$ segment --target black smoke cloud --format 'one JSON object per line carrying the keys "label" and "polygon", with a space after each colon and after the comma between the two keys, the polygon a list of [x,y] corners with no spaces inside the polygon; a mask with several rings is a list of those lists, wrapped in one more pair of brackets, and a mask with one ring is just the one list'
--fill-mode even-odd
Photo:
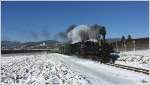
{"label": "black smoke cloud", "polygon": [[48,30],[47,29],[43,29],[41,35],[45,38],[49,38],[50,36],[50,34]]}
{"label": "black smoke cloud", "polygon": [[79,31],[79,35],[81,39],[82,40],[88,40],[89,38],[89,33],[83,30],[81,30]]}
{"label": "black smoke cloud", "polygon": [[74,29],[77,25],[73,24],[72,26],[71,24],[65,32],[59,32],[55,34],[55,38],[59,41],[59,40],[65,42],[67,42],[68,41],[67,34]]}
{"label": "black smoke cloud", "polygon": [[69,27],[65,32],[60,32],[56,34],[56,36],[62,39],[64,39],[64,41],[71,42],[71,43],[80,42],[83,40],[93,39],[97,39],[97,37],[100,33],[100,32],[103,27],[103,26],[96,24],[90,26],[84,25],[78,25],[78,26],[74,24],[70,26]]}
{"label": "black smoke cloud", "polygon": [[38,39],[39,37],[39,35],[36,31],[30,30],[30,34],[33,39]]}
{"label": "black smoke cloud", "polygon": [[59,32],[55,34],[55,39],[59,41],[65,42],[66,39],[67,41],[67,33],[65,32]]}
{"label": "black smoke cloud", "polygon": [[50,34],[48,30],[49,29],[43,29],[40,31],[34,30],[30,30],[29,34],[33,40],[37,40],[50,39]]}
{"label": "black smoke cloud", "polygon": [[73,24],[74,25],[70,25],[66,31],[66,33],[67,33],[73,30],[77,25]]}

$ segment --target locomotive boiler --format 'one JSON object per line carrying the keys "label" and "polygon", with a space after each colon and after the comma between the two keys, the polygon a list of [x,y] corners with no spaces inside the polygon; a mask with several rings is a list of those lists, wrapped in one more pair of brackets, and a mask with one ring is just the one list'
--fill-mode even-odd
{"label": "locomotive boiler", "polygon": [[111,53],[112,53],[114,52],[113,47],[109,44],[107,42],[103,43],[100,41],[96,41],[98,42],[88,40],[84,41],[82,39],[82,42],[78,42],[71,44],[67,43],[64,45],[60,47],[60,52],[63,54],[72,55],[76,55],[81,58],[90,59],[97,61],[100,61],[102,63],[110,63],[112,61],[112,57]]}

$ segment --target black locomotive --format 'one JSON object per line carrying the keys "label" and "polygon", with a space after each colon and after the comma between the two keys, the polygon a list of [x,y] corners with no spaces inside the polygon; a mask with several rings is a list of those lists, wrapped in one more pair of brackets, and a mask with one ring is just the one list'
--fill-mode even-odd
{"label": "black locomotive", "polygon": [[112,58],[111,52],[112,53],[114,52],[113,47],[109,44],[105,42],[106,43],[103,43],[100,41],[95,42],[91,41],[81,41],[83,42],[79,42],[72,44],[67,44],[67,43],[64,45],[60,47],[60,52],[63,54],[71,55],[74,54],[80,56],[82,58],[90,59],[94,60],[99,61],[102,63],[109,63],[113,61],[114,63],[114,54]]}

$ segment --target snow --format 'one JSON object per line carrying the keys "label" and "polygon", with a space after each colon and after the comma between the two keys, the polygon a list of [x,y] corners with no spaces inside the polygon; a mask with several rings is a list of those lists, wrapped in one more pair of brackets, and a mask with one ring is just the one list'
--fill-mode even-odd
{"label": "snow", "polygon": [[150,68],[150,62],[149,64],[150,61],[149,52],[150,54],[149,50],[139,50],[137,51],[132,51],[122,52],[118,55],[120,55],[120,58],[114,63],[119,64],[120,64],[129,66],[141,68],[148,69]]}
{"label": "snow", "polygon": [[140,84],[148,82],[149,76],[144,74],[126,70],[110,66],[104,64],[100,64],[99,62],[92,61],[90,60],[80,59],[74,56],[70,56],[54,53],[50,54],[44,53],[42,54],[20,55],[17,55],[13,56],[9,55],[4,57],[1,57],[1,81],[2,85],[49,85],[78,84],[82,84],[80,85],[87,84],[85,85],[92,84],[90,85],[97,84],[112,84],[110,85],[117,84]]}
{"label": "snow", "polygon": [[[2,85],[7,85],[12,84],[10,85],[17,84],[22,84],[39,85],[45,85],[50,84],[54,85],[59,84],[84,84],[88,83],[88,82],[81,73],[74,71],[73,71],[68,67],[64,64],[59,61],[56,60],[56,58],[50,55],[45,54],[43,55],[39,55],[33,56],[35,55],[25,56],[17,56],[13,58],[8,57],[2,57],[2,61],[4,61],[0,64],[2,64],[1,69],[1,79]],[[6,60],[8,59],[9,61]],[[15,59],[16,57],[16,61]],[[4,62],[5,61],[7,62]]]}

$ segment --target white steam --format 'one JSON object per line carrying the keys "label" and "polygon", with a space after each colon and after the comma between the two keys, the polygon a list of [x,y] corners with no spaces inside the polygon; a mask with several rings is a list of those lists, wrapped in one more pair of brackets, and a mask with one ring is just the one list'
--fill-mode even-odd
{"label": "white steam", "polygon": [[86,25],[80,25],[74,28],[74,29],[67,33],[67,36],[68,40],[72,43],[81,42],[83,40],[96,40],[96,36],[97,36],[99,32],[98,29],[93,29],[90,27]]}
{"label": "white steam", "polygon": [[74,28],[74,29],[69,32],[68,32],[67,36],[69,40],[70,42],[71,40],[71,43],[81,42],[82,38],[81,40],[80,32],[83,31],[87,33],[90,28],[88,26],[84,25],[80,25]]}

